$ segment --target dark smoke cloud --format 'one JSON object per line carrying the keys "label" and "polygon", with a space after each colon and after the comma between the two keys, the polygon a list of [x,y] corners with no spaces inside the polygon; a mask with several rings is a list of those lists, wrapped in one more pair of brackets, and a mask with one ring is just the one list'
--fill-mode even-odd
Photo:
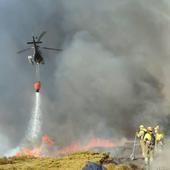
{"label": "dark smoke cloud", "polygon": [[[49,32],[44,36],[45,45],[55,47],[61,47],[64,49],[62,53],[58,54],[51,52],[43,52],[46,60],[46,65],[41,67],[41,78],[43,83],[42,98],[43,104],[42,108],[43,112],[43,133],[47,133],[55,138],[59,145],[65,144],[77,139],[83,140],[87,137],[97,136],[106,137],[131,137],[139,123],[150,124],[154,125],[160,122],[164,122],[166,115],[168,114],[166,102],[169,97],[165,95],[168,90],[169,50],[168,51],[169,43],[169,2],[156,0],[152,1],[118,0],[107,1],[99,0],[76,0],[50,1],[46,2],[45,0],[30,1],[16,0],[10,2],[0,1],[0,11],[1,25],[0,29],[1,37],[0,45],[1,55],[1,62],[0,73],[1,81],[0,85],[1,89],[0,120],[0,137],[5,139],[10,147],[16,146],[21,140],[27,128],[26,126],[30,118],[33,101],[33,91],[31,87],[32,83],[35,79],[34,71],[32,66],[28,65],[24,57],[30,54],[29,52],[19,56],[15,52],[25,47],[25,41],[30,40],[32,34],[39,33],[45,30]],[[0,151],[4,152],[5,145],[0,147]]]}

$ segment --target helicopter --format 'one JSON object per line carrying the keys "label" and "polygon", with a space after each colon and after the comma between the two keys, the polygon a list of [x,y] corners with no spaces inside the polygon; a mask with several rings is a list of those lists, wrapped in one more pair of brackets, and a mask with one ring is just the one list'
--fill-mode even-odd
{"label": "helicopter", "polygon": [[43,42],[41,41],[42,37],[46,34],[46,31],[42,32],[39,36],[40,37],[34,36],[32,36],[32,41],[27,42],[27,44],[33,44],[33,46],[19,51],[17,52],[18,54],[22,53],[31,49],[33,49],[33,54],[32,56],[28,56],[28,60],[30,64],[34,65],[35,64],[45,64],[44,59],[42,56],[40,49],[52,50],[57,51],[63,51],[60,49],[58,49],[46,47],[41,47],[38,45],[36,44],[40,44]]}

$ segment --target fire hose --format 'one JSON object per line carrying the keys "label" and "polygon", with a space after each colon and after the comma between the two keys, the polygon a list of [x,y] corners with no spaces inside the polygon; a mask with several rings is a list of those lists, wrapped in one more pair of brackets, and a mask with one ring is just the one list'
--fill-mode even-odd
{"label": "fire hose", "polygon": [[135,133],[135,136],[133,146],[132,154],[130,155],[130,159],[133,160],[135,159],[135,155],[136,145],[137,138]]}

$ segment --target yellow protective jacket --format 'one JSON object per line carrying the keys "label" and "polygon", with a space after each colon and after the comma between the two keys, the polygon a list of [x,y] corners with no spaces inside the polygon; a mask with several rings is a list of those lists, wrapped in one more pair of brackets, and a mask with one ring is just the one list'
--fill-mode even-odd
{"label": "yellow protective jacket", "polygon": [[142,129],[140,129],[139,132],[136,133],[136,136],[141,139],[143,139],[145,135],[147,130],[144,128]]}
{"label": "yellow protective jacket", "polygon": [[159,133],[159,132],[155,134],[155,138],[156,142],[163,141],[164,135],[163,133]]}
{"label": "yellow protective jacket", "polygon": [[156,142],[155,135],[154,133],[147,132],[144,137],[144,141],[145,145],[146,143],[150,145],[151,146],[155,146],[155,140]]}
{"label": "yellow protective jacket", "polygon": [[151,142],[152,138],[151,134],[147,132],[144,137],[144,142],[148,141]]}

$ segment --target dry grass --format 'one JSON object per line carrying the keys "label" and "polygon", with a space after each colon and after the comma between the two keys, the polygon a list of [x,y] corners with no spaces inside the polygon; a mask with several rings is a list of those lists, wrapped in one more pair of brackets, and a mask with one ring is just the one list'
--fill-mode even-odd
{"label": "dry grass", "polygon": [[[33,158],[27,157],[20,157],[2,158],[0,160],[0,170],[81,170],[88,161],[99,163],[102,160],[109,156],[105,153],[101,153],[85,152],[80,152],[72,154],[66,156],[62,158],[37,158],[31,157]],[[125,165],[120,165],[116,166],[112,164],[109,164],[105,167],[109,170],[132,170],[129,166]]]}

